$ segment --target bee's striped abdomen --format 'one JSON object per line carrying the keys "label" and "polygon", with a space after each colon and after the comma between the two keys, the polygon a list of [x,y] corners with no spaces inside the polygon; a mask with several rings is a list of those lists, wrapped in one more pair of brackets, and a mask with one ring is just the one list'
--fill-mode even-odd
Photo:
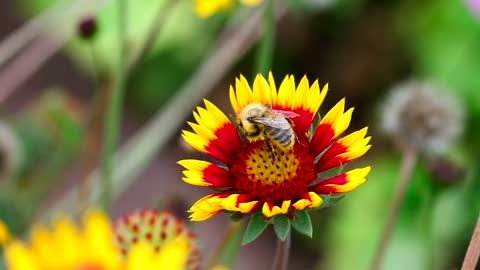
{"label": "bee's striped abdomen", "polygon": [[293,130],[291,129],[286,130],[268,127],[267,126],[266,130],[271,139],[280,145],[284,147],[288,147],[292,145],[294,141],[294,137]]}

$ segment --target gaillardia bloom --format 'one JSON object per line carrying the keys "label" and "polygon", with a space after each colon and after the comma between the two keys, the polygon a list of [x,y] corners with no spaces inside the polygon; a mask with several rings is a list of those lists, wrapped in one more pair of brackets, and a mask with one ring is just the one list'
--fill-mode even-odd
{"label": "gaillardia bloom", "polygon": [[180,237],[186,240],[188,245],[188,259],[185,269],[192,270],[201,269],[201,255],[196,241],[197,237],[186,225],[184,221],[176,217],[172,214],[168,212],[162,212],[152,209],[142,209],[131,213],[116,220],[115,225],[115,234],[116,242],[124,255],[128,254],[131,249],[139,242],[146,242],[153,246],[155,252],[160,252],[173,240]]}
{"label": "gaillardia bloom", "polygon": [[288,217],[296,211],[320,207],[323,201],[322,195],[339,194],[351,191],[363,183],[371,168],[367,167],[356,169],[328,178],[325,172],[345,164],[365,154],[370,148],[369,141],[371,137],[366,137],[367,127],[340,138],[349,125],[353,109],[345,110],[345,99],[338,102],[317,124],[313,124],[319,109],[328,91],[328,84],[320,91],[317,80],[311,85],[305,76],[296,87],[293,76],[287,76],[280,85],[278,91],[271,72],[267,81],[260,73],[256,78],[252,89],[243,76],[236,80],[235,88],[230,87],[230,100],[237,117],[237,123],[232,123],[226,115],[213,104],[205,99],[205,108],[198,107],[194,117],[197,123],[189,123],[194,132],[184,131],[183,136],[187,143],[197,150],[217,160],[217,163],[200,160],[182,160],[178,163],[185,168],[183,181],[193,185],[209,187],[217,191],[200,199],[189,210],[193,221],[205,220],[223,211],[250,214],[260,209],[266,219],[282,214]]}
{"label": "gaillardia bloom", "polygon": [[8,243],[11,239],[10,231],[9,230],[6,224],[0,219],[0,248]]}
{"label": "gaillardia bloom", "polygon": [[[202,17],[208,17],[214,14],[214,13],[222,11],[227,10],[233,6],[236,0],[194,0],[195,2],[195,7],[197,14],[201,16]],[[246,5],[251,5],[251,6],[260,4],[262,0],[240,0],[240,2]]]}
{"label": "gaillardia bloom", "polygon": [[106,216],[99,212],[90,212],[85,215],[83,230],[78,229],[71,220],[65,217],[60,218],[55,222],[53,230],[42,227],[33,228],[30,244],[23,243],[19,240],[15,240],[5,248],[5,259],[8,270],[133,270],[184,269],[187,258],[188,245],[184,238],[174,239],[159,252],[155,251],[153,246],[145,242],[140,242],[131,248],[126,256],[122,256],[120,249],[116,246],[112,227]]}

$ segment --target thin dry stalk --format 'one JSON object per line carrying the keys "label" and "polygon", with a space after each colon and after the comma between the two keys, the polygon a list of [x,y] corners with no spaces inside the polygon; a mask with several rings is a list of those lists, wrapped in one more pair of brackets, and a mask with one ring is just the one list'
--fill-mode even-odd
{"label": "thin dry stalk", "polygon": [[370,269],[373,270],[379,270],[384,258],[393,232],[398,219],[399,214],[404,201],[406,192],[409,185],[417,157],[416,151],[412,148],[404,149],[403,155],[403,159],[397,186],[394,195],[391,206],[389,210],[387,219],[383,228],[382,235],[376,250]]}
{"label": "thin dry stalk", "polygon": [[461,270],[475,270],[480,256],[480,214],[473,233],[473,234],[463,262]]}

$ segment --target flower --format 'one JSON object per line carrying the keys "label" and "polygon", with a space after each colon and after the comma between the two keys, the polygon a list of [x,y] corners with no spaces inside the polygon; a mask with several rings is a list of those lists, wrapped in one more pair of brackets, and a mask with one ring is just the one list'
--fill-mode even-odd
{"label": "flower", "polygon": [[[208,17],[212,15],[217,12],[227,10],[233,6],[234,2],[234,0],[195,0],[195,8],[198,15],[202,17]],[[240,0],[240,2],[246,5],[250,5],[251,6],[260,4],[262,0]]]}
{"label": "flower", "polygon": [[387,96],[382,108],[382,127],[385,133],[393,137],[396,143],[402,147],[408,147],[420,152],[433,153],[438,153],[444,151],[463,131],[463,123],[464,113],[461,107],[454,98],[448,95],[438,86],[433,83],[429,82],[414,80],[408,80],[393,87],[389,96]]}
{"label": "flower", "polygon": [[293,76],[286,76],[280,86],[278,92],[271,72],[267,81],[260,73],[256,78],[252,90],[243,75],[236,80],[235,89],[230,86],[230,100],[237,117],[242,114],[244,109],[252,104],[269,107],[274,110],[281,110],[291,115],[297,115],[289,119],[296,138],[292,147],[283,147],[264,136],[260,136],[254,139],[242,139],[236,127],[223,112],[210,102],[205,100],[205,108],[198,107],[194,115],[196,123],[188,123],[194,131],[183,131],[183,137],[187,143],[197,150],[217,160],[217,163],[192,159],[182,160],[177,163],[185,168],[183,180],[189,184],[211,188],[217,191],[200,199],[189,209],[191,221],[205,220],[224,211],[248,214],[260,210],[267,219],[280,214],[289,215],[293,212],[318,207],[323,203],[322,195],[339,194],[351,191],[363,183],[371,168],[367,167],[356,169],[328,178],[325,172],[345,164],[365,154],[370,149],[367,127],[340,138],[349,125],[353,109],[345,110],[345,99],[338,102],[323,118],[318,124],[313,124],[316,115],[328,91],[328,84],[321,92],[317,80],[311,85],[305,76],[296,87]]}
{"label": "flower", "polygon": [[91,211],[84,216],[84,223],[83,230],[78,229],[68,217],[61,217],[55,223],[52,230],[37,225],[32,231],[30,244],[15,240],[5,248],[5,257],[8,270],[146,270],[169,269],[182,269],[185,263],[188,246],[185,240],[180,238],[171,241],[160,253],[156,253],[151,245],[145,242],[140,242],[131,249],[125,258],[122,257],[120,250],[114,243],[113,230],[107,218],[101,212]]}
{"label": "flower", "polygon": [[143,209],[131,213],[116,220],[115,225],[115,239],[123,254],[127,254],[136,243],[144,241],[153,246],[155,251],[159,252],[174,239],[181,237],[187,241],[188,245],[188,259],[186,269],[200,269],[201,256],[196,241],[197,236],[187,227],[185,223],[168,212],[162,212],[152,209]]}
{"label": "flower", "polygon": [[480,0],[465,0],[465,3],[470,10],[473,14],[475,16],[478,18],[480,18]]}
{"label": "flower", "polygon": [[11,239],[10,231],[9,230],[7,225],[1,220],[0,221],[0,247],[5,246]]}

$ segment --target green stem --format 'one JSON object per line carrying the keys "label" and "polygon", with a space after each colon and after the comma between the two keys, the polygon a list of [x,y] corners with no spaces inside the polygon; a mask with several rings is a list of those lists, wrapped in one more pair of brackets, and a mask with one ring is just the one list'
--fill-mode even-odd
{"label": "green stem", "polygon": [[272,266],[272,270],[286,270],[288,265],[288,260],[290,251],[291,233],[292,232],[289,232],[286,240],[284,241],[279,240],[281,239],[277,239],[277,247],[276,249],[274,262]]}
{"label": "green stem", "polygon": [[146,35],[146,40],[142,43],[138,53],[134,58],[133,56],[127,67],[129,74],[133,72],[145,60],[157,41],[169,18],[174,14],[173,9],[182,1],[172,0],[166,0],[168,2],[158,7],[155,15]]}
{"label": "green stem", "polygon": [[233,269],[234,264],[236,259],[238,255],[238,250],[240,246],[242,222],[232,222],[222,241],[214,252],[209,261],[208,260],[208,265],[207,269],[211,269],[216,266],[219,262],[224,265],[228,266]]}
{"label": "green stem", "polygon": [[273,62],[273,58],[275,39],[275,27],[274,4],[274,0],[267,0],[265,9],[264,13],[263,24],[263,31],[261,35],[261,39],[257,53],[256,62],[256,71],[266,76],[268,75],[267,73],[271,70]]}
{"label": "green stem", "polygon": [[112,183],[112,169],[115,149],[118,141],[121,118],[123,101],[124,97],[126,78],[126,24],[127,26],[126,19],[126,0],[117,0],[118,32],[118,37],[119,51],[117,67],[115,71],[115,84],[110,97],[110,102],[106,116],[106,120],[104,132],[102,170],[102,206],[106,212],[110,211]]}
{"label": "green stem", "polygon": [[424,197],[425,201],[423,212],[421,216],[423,217],[421,222],[423,226],[423,230],[425,238],[425,242],[427,249],[428,253],[428,261],[426,267],[431,270],[440,269],[435,266],[439,265],[443,265],[444,261],[443,256],[438,256],[436,255],[443,251],[435,247],[435,239],[433,229],[433,224],[435,200],[437,196],[435,188],[430,185],[429,184],[427,192]]}

